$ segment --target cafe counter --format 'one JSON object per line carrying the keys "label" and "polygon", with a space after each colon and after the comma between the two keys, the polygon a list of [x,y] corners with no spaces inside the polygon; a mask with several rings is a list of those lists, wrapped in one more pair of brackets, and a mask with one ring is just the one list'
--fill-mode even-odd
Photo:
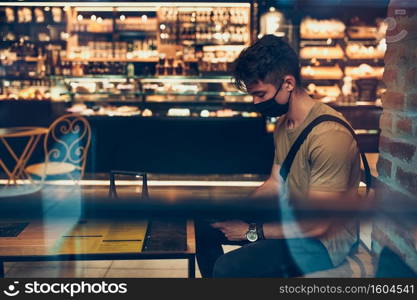
{"label": "cafe counter", "polygon": [[[86,116],[92,128],[92,138],[87,161],[86,173],[106,173],[112,170],[144,171],[153,173],[176,174],[269,174],[272,165],[274,150],[271,120],[267,120],[258,116],[242,113],[234,116],[225,115],[219,116],[208,115],[172,116],[155,114],[151,116],[135,115],[128,116],[114,115],[94,115]],[[68,112],[72,104],[68,102],[38,101],[0,101],[0,127],[23,126],[38,126],[47,127],[55,118]],[[362,151],[367,152],[378,152],[379,120],[382,108],[377,105],[365,103],[361,105],[336,105],[335,108],[343,113],[357,131]],[[139,103],[135,105],[141,110],[156,111],[162,104]],[[244,103],[239,107],[235,103],[235,109],[243,112],[250,109],[250,103]],[[42,149],[37,149],[33,157],[40,160],[43,156]],[[127,104],[120,101],[119,106]]]}

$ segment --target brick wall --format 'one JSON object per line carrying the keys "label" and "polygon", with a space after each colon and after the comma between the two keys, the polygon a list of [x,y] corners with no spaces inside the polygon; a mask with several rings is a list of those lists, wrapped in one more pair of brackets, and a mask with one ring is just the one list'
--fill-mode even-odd
{"label": "brick wall", "polygon": [[[385,57],[385,70],[383,80],[387,87],[387,91],[382,99],[383,113],[380,120],[381,136],[379,145],[380,157],[376,167],[379,174],[377,190],[377,198],[383,206],[392,209],[399,206],[400,201],[417,209],[417,0],[391,0],[388,9],[387,51]],[[409,218],[403,218],[403,223],[397,220],[379,219],[374,223],[373,238],[373,249],[378,253],[385,245],[394,250],[409,265],[417,271],[417,260],[416,241],[417,223],[413,223]]]}
{"label": "brick wall", "polygon": [[[383,80],[387,87],[387,93],[382,97],[383,113],[380,121],[381,133],[380,146],[380,159],[377,166],[380,174],[380,180],[391,187],[392,189],[413,198],[417,193],[417,84],[417,1],[413,0],[408,1],[396,0],[391,0],[388,12],[388,17],[396,21],[388,21],[390,30],[387,31],[387,51],[385,57],[385,71]],[[410,7],[411,3],[415,7]]]}

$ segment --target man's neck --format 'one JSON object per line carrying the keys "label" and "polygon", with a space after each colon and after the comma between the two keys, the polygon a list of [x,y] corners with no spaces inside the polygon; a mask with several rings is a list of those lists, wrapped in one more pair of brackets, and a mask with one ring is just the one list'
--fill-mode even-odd
{"label": "man's neck", "polygon": [[303,90],[299,89],[294,91],[291,96],[290,105],[289,110],[286,116],[287,120],[286,128],[291,129],[296,128],[301,125],[306,118],[309,113],[316,102]]}

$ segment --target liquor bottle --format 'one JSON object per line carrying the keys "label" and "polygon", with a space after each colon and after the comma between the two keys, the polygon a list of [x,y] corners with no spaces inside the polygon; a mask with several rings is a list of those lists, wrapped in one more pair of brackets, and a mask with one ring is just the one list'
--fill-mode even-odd
{"label": "liquor bottle", "polygon": [[36,68],[36,76],[41,78],[45,76],[45,72],[46,70],[45,66],[45,62],[42,56],[42,50],[40,47],[38,54],[38,58]]}
{"label": "liquor bottle", "polygon": [[67,61],[67,62],[64,63],[63,70],[63,75],[67,76],[71,76],[72,74],[72,62]]}
{"label": "liquor bottle", "polygon": [[57,56],[56,59],[54,66],[54,75],[63,75],[62,72],[62,65],[60,51],[54,51],[56,56]]}
{"label": "liquor bottle", "polygon": [[127,66],[127,76],[130,77],[134,77],[135,73],[134,63],[133,65],[133,63],[129,63]]}
{"label": "liquor bottle", "polygon": [[14,9],[10,7],[6,7],[5,11],[7,23],[11,23],[15,22],[15,18]]}
{"label": "liquor bottle", "polygon": [[127,45],[127,53],[128,57],[129,57],[133,56],[134,46],[132,42],[129,42]]}
{"label": "liquor bottle", "polygon": [[167,60],[167,63],[169,64],[166,65],[167,75],[173,75],[174,71],[174,59],[173,57],[169,57]]}
{"label": "liquor bottle", "polygon": [[119,69],[118,73],[121,74],[125,74],[126,72],[126,68],[127,68],[125,63],[119,63],[120,68]]}
{"label": "liquor bottle", "polygon": [[184,72],[183,62],[180,60],[176,62],[175,69],[175,75],[185,75],[183,74]]}
{"label": "liquor bottle", "polygon": [[57,7],[53,7],[52,10],[52,14],[53,22],[58,23],[62,22],[62,14],[63,12],[61,8]]}
{"label": "liquor bottle", "polygon": [[53,60],[51,50],[48,48],[47,47],[46,53],[45,70],[46,75],[53,75]]}
{"label": "liquor bottle", "polygon": [[84,72],[82,63],[81,62],[79,63],[75,63],[75,66],[73,70],[73,76],[75,76],[80,77],[84,75]]}
{"label": "liquor bottle", "polygon": [[36,23],[41,23],[45,22],[45,17],[42,9],[40,8],[35,8],[34,12],[35,14],[35,19]]}

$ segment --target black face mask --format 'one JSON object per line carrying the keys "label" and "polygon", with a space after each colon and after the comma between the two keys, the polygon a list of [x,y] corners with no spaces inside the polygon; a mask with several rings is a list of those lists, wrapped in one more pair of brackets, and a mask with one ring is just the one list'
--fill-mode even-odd
{"label": "black face mask", "polygon": [[288,103],[282,104],[280,104],[276,102],[275,98],[280,90],[281,90],[282,84],[279,89],[276,92],[273,97],[268,100],[255,104],[256,109],[265,117],[277,117],[287,113],[289,109],[289,102],[291,95],[291,91],[287,102]]}

